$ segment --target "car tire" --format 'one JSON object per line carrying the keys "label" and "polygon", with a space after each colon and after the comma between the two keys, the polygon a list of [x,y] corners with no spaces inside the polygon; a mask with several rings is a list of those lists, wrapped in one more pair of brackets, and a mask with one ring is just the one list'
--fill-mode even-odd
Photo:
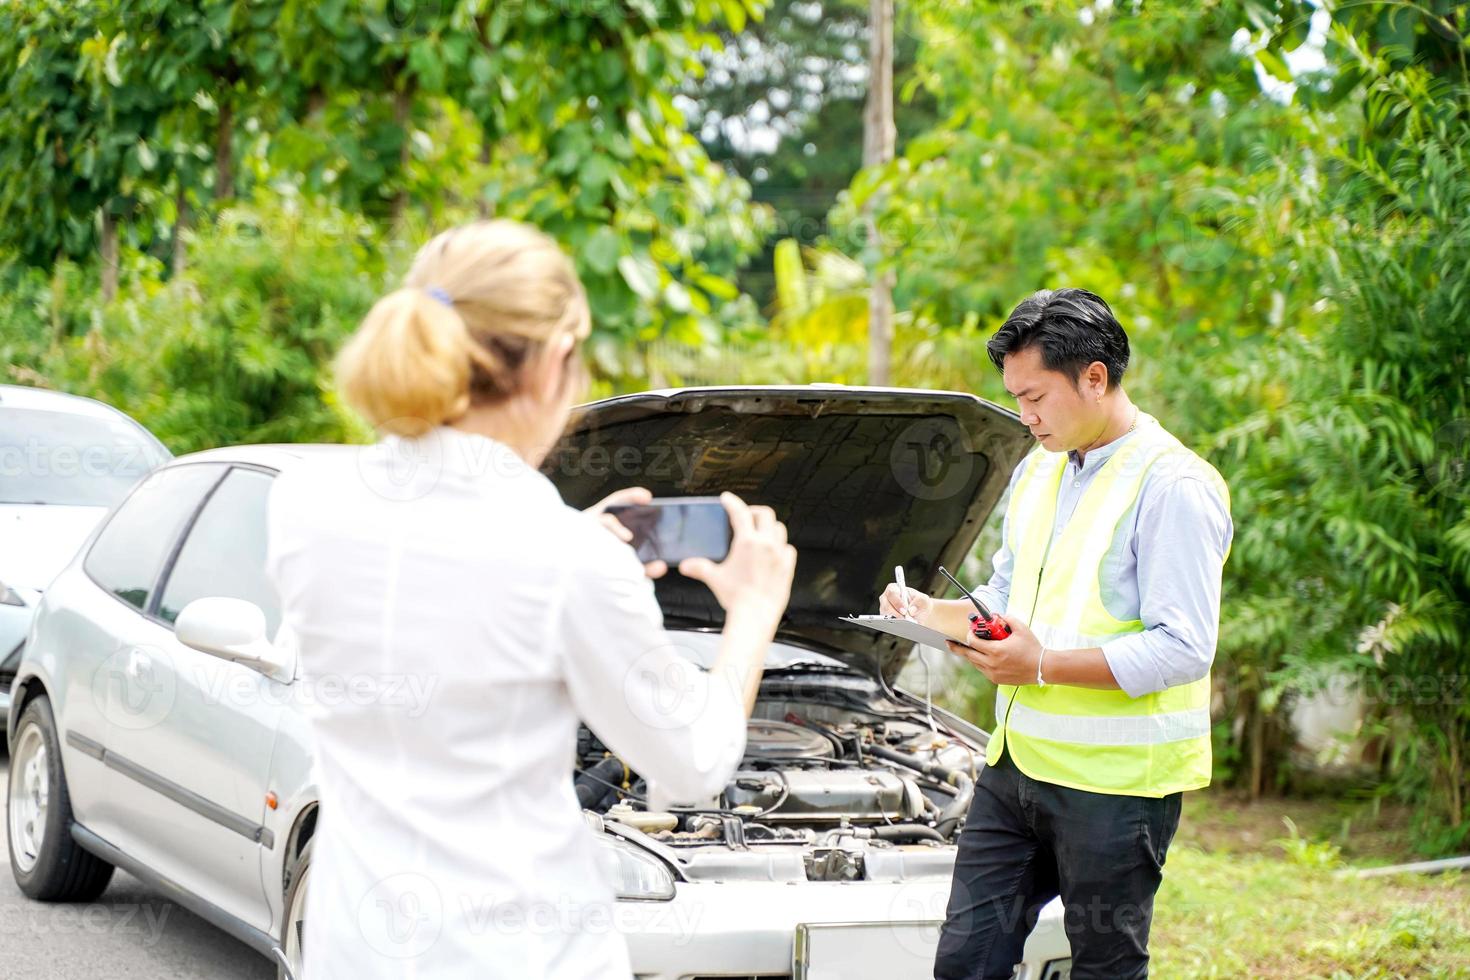
{"label": "car tire", "polygon": [[112,876],[115,867],[81,848],[72,837],[73,815],[63,767],[57,728],[49,699],[42,695],[27,703],[15,728],[8,782],[6,824],[11,869],[19,889],[31,899],[52,902],[89,902],[101,896]]}
{"label": "car tire", "polygon": [[[302,977],[302,933],[304,922],[304,909],[314,840],[308,840],[291,871],[285,894],[281,948],[297,980]],[[287,971],[278,965],[278,980],[287,980]]]}

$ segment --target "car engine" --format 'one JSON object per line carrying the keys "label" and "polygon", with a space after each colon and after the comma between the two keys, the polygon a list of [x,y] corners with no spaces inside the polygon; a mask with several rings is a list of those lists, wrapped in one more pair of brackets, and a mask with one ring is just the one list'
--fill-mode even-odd
{"label": "car engine", "polygon": [[720,796],[696,806],[649,810],[646,784],[583,728],[579,738],[579,766],[574,783],[584,810],[674,850],[721,847],[743,852],[798,848],[807,880],[851,880],[865,876],[865,864],[875,849],[949,848],[962,824],[973,792],[979,753],[963,739],[909,711],[863,712],[819,702],[763,700],[748,723],[745,757]]}

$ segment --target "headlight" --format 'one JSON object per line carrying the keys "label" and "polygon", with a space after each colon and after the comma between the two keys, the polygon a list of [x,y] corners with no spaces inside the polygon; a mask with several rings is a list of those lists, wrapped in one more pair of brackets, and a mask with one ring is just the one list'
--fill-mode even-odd
{"label": "headlight", "polygon": [[665,901],[674,898],[674,880],[670,871],[660,860],[635,846],[615,837],[605,835],[600,839],[603,849],[603,858],[609,879],[613,882],[618,899],[656,900]]}
{"label": "headlight", "polygon": [[25,606],[24,600],[12,589],[0,581],[0,604],[16,606]]}

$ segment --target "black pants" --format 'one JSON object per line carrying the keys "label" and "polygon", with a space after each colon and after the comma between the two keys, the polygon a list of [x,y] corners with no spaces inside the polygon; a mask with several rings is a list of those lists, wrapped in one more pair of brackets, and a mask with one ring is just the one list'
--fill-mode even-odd
{"label": "black pants", "polygon": [[1006,752],[996,764],[982,771],[959,843],[946,919],[939,942],[934,973],[936,980],[988,980],[1012,977],[1012,968],[1022,957],[1024,942],[1044,905],[1060,894],[1065,907],[1064,925],[1072,949],[1072,980],[1146,978],[1148,973],[1148,939],[1153,905],[1167,851],[1180,819],[1181,793],[1159,799],[1086,792],[1035,780],[1018,771]]}

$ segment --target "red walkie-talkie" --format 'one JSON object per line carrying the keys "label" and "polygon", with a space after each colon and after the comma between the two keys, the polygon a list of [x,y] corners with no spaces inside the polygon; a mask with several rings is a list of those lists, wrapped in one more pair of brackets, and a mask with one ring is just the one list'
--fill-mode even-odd
{"label": "red walkie-talkie", "polygon": [[942,565],[937,569],[956,586],[976,607],[979,615],[971,614],[969,618],[972,634],[978,638],[989,640],[1002,640],[1010,636],[1012,631],[998,616],[994,615],[974,596],[965,589]]}

